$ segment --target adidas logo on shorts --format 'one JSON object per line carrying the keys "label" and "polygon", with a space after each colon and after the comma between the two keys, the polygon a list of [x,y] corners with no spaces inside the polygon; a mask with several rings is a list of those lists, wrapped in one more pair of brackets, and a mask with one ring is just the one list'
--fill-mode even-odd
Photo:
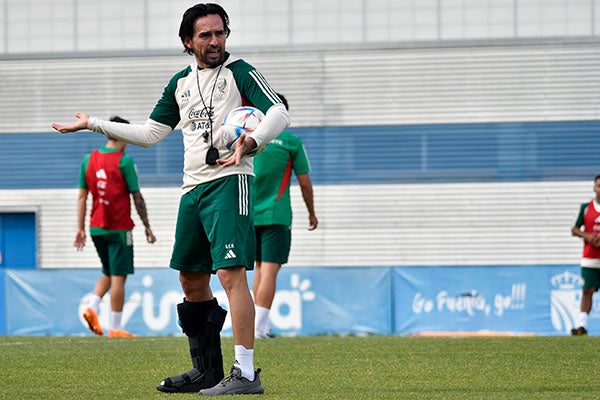
{"label": "adidas logo on shorts", "polygon": [[232,249],[229,249],[225,256],[225,259],[229,259],[238,258]]}

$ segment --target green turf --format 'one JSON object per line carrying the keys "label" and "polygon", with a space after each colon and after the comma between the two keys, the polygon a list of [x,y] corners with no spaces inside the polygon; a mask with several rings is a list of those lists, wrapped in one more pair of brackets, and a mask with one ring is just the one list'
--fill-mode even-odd
{"label": "green turf", "polygon": [[[241,398],[282,399],[594,399],[600,398],[600,381],[596,376],[598,337],[515,337],[453,338],[397,337],[345,337],[318,336],[314,337],[280,338],[256,341],[255,365],[263,369],[261,376],[266,392],[261,396],[241,396]],[[187,340],[182,337],[148,337],[110,340],[102,337],[0,337],[0,399],[154,399],[181,400],[198,398],[197,394],[166,394],[156,391],[154,387],[163,378],[189,369],[191,365],[187,351]],[[224,362],[228,367],[233,360],[233,343],[231,338],[223,338]]]}

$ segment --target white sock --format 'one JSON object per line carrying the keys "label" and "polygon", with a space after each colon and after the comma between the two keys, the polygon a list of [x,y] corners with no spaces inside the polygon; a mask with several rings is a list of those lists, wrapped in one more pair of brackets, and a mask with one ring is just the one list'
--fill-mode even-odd
{"label": "white sock", "polygon": [[117,312],[111,311],[111,329],[119,330],[122,329],[121,323],[122,319],[122,312]]}
{"label": "white sock", "polygon": [[269,313],[270,309],[256,305],[255,308],[255,334],[265,334],[270,332]]}
{"label": "white sock", "polygon": [[254,367],[253,358],[253,349],[247,349],[241,345],[234,345],[235,353],[235,361],[234,365],[240,368],[243,377],[251,381],[255,379]]}
{"label": "white sock", "polygon": [[579,319],[579,326],[587,329],[588,322],[589,318],[589,316],[587,312],[580,312]]}
{"label": "white sock", "polygon": [[98,313],[99,309],[99,305],[102,299],[102,298],[95,294],[92,294],[89,298],[89,307],[91,308]]}

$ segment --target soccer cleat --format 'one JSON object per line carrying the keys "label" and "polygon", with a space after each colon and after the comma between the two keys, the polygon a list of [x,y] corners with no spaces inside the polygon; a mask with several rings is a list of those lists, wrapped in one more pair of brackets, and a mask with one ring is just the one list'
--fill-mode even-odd
{"label": "soccer cleat", "polygon": [[108,334],[108,338],[136,338],[139,336],[135,334],[133,334],[128,332],[123,329],[117,329],[119,330],[114,329],[110,329]]}
{"label": "soccer cleat", "polygon": [[83,317],[88,325],[88,329],[93,333],[97,335],[103,335],[103,331],[100,325],[97,313],[93,309],[89,307],[84,310]]}
{"label": "soccer cleat", "polygon": [[582,326],[580,327],[571,329],[571,335],[574,336],[584,336],[588,334],[587,329]]}
{"label": "soccer cleat", "polygon": [[229,375],[223,378],[218,384],[211,388],[207,389],[203,389],[199,391],[199,395],[204,396],[232,395],[239,394],[260,394],[264,393],[264,389],[260,381],[260,375],[261,370],[259,369],[255,372],[255,376],[253,382],[243,377],[242,378],[240,367],[232,366]]}

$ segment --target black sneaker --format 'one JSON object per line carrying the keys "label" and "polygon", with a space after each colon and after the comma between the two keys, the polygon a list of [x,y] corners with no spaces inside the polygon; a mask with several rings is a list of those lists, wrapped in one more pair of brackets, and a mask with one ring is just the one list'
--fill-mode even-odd
{"label": "black sneaker", "polygon": [[203,389],[199,391],[199,395],[204,396],[230,395],[239,394],[260,394],[264,393],[264,389],[260,381],[259,375],[261,371],[259,368],[255,373],[255,376],[253,382],[243,377],[242,378],[240,367],[232,366],[229,375],[223,378],[218,384],[211,388],[207,389]]}
{"label": "black sneaker", "polygon": [[571,331],[571,335],[574,336],[584,336],[588,334],[588,333],[585,327],[580,326],[582,327],[574,328]]}

